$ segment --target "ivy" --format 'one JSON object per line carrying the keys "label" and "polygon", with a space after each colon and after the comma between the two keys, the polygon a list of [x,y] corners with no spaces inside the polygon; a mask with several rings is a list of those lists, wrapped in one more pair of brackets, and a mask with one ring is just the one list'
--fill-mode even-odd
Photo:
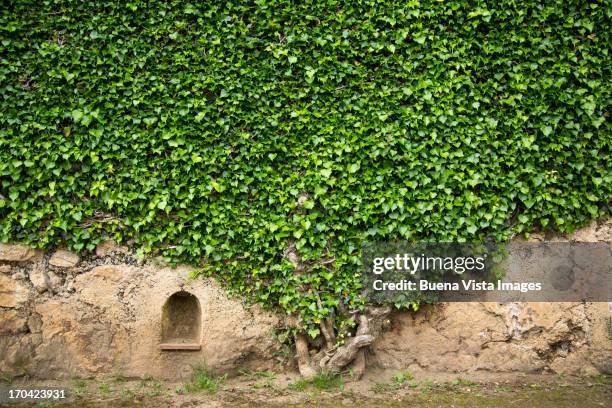
{"label": "ivy", "polygon": [[[511,235],[547,227],[568,232],[592,219],[610,216],[610,20],[612,9],[608,1],[350,1],[232,1],[228,2],[136,1],[17,0],[4,4],[0,16],[0,238],[42,246],[65,245],[75,250],[91,250],[104,238],[133,243],[144,253],[158,251],[171,260],[201,265],[231,288],[252,299],[300,316],[312,336],[318,333],[317,323],[339,310],[361,307],[360,250],[363,240],[419,240],[428,241],[507,240]],[[299,274],[284,254],[292,245],[307,269]]]}

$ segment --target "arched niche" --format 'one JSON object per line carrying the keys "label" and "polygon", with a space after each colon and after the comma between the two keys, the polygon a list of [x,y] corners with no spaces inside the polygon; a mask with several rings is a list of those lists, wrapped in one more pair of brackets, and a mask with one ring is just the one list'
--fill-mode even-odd
{"label": "arched niche", "polygon": [[201,308],[197,297],[190,293],[185,291],[180,291],[171,295],[166,301],[162,310],[161,330],[162,328],[160,349],[165,350],[200,350],[201,346]]}

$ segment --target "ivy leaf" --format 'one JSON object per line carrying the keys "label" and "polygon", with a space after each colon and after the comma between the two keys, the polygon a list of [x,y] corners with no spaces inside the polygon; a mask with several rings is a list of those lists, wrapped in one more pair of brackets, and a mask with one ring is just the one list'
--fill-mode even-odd
{"label": "ivy leaf", "polygon": [[198,112],[198,113],[194,118],[197,123],[199,123],[205,118],[206,114],[203,112]]}
{"label": "ivy leaf", "polygon": [[84,115],[83,111],[79,110],[74,110],[71,112],[71,116],[73,120],[75,123],[79,123],[81,119],[82,119]]}
{"label": "ivy leaf", "polygon": [[330,169],[322,169],[320,172],[320,173],[323,177],[327,179],[328,178],[331,176],[332,170]]}
{"label": "ivy leaf", "polygon": [[215,180],[211,180],[211,185],[216,192],[221,193],[225,191],[226,189],[226,187]]}

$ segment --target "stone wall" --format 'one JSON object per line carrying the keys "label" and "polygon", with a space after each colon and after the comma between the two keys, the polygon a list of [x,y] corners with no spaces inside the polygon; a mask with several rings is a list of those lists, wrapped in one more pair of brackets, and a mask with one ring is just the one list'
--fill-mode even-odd
{"label": "stone wall", "polygon": [[372,363],[386,368],[407,369],[411,371],[460,372],[478,371],[535,373],[546,372],[586,375],[597,373],[612,374],[612,310],[607,303],[448,303],[424,308],[415,314],[398,313],[391,320],[391,326],[382,339],[373,345],[370,359]]}
{"label": "stone wall", "polygon": [[[369,358],[372,364],[388,368],[448,372],[480,371],[501,372],[550,372],[583,375],[598,373],[612,374],[612,303],[546,303],[542,302],[504,303],[451,303],[425,307],[416,313],[397,313],[390,320],[390,328],[380,340],[373,345]],[[537,241],[564,241],[568,239],[580,242],[612,241],[612,221],[594,223],[566,238],[533,234],[529,239]]]}
{"label": "stone wall", "polygon": [[[14,375],[26,374],[38,378],[65,378],[70,376],[117,375],[132,377],[154,376],[179,379],[190,375],[193,367],[205,367],[211,371],[224,372],[240,369],[256,369],[271,368],[274,364],[273,352],[278,346],[272,335],[278,319],[256,307],[247,307],[237,299],[232,299],[214,282],[204,279],[189,279],[190,267],[169,268],[152,263],[138,263],[127,249],[104,243],[93,256],[81,260],[76,254],[61,250],[48,254],[18,245],[0,244],[0,344],[1,370]],[[201,350],[181,351],[160,351],[162,310],[167,299],[173,294],[184,290],[198,298],[201,309]]]}
{"label": "stone wall", "polygon": [[[189,267],[170,268],[148,261],[138,261],[128,249],[106,242],[85,258],[64,250],[47,253],[19,245],[0,244],[0,371],[14,375],[26,374],[36,378],[66,378],[71,376],[120,375],[127,377],[151,376],[178,379],[189,377],[193,367],[201,366],[217,372],[235,372],[241,369],[275,369],[277,352],[282,348],[272,334],[281,321],[278,317],[232,298],[213,281],[205,279],[188,279]],[[612,312],[609,303],[451,303],[425,307],[418,312],[397,312],[390,319],[387,330],[368,351],[368,364],[385,368],[451,372],[479,371],[502,372],[550,372],[579,374],[612,373]],[[162,350],[162,311],[167,298],[182,290],[197,297],[201,312],[201,321],[197,322],[201,349],[188,351]],[[571,238],[582,241],[611,241],[612,222],[596,224],[578,232]]]}

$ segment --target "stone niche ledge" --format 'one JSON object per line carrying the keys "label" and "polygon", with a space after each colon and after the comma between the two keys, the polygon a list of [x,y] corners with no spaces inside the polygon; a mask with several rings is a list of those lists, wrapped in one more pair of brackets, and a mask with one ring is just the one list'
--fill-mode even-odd
{"label": "stone niche ledge", "polygon": [[201,350],[201,345],[199,344],[191,343],[163,343],[158,347],[163,351],[197,351]]}

